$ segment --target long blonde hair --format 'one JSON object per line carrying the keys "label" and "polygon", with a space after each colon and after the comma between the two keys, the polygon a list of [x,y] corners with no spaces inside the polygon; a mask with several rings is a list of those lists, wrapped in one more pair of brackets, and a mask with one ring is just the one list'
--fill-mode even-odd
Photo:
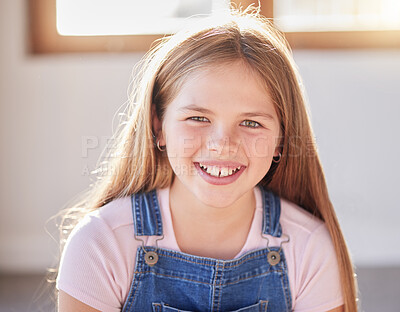
{"label": "long blonde hair", "polygon": [[177,94],[187,75],[197,69],[205,66],[230,63],[239,60],[243,61],[259,74],[264,81],[274,102],[281,124],[281,139],[280,146],[282,157],[279,164],[273,163],[270,170],[260,183],[280,196],[293,202],[325,221],[333,241],[339,265],[346,312],[357,311],[356,296],[356,284],[352,263],[332,204],[329,197],[323,171],[313,139],[313,135],[304,99],[301,81],[292,58],[291,52],[283,36],[264,18],[251,8],[241,12],[232,10],[228,15],[210,20],[194,29],[182,31],[162,40],[146,54],[141,63],[141,71],[137,74],[126,119],[122,121],[114,136],[113,145],[107,148],[109,152],[96,171],[102,173],[87,192],[83,194],[64,217],[61,226],[61,244],[66,238],[81,216],[104,205],[112,200],[138,192],[171,186],[174,175],[167,158],[155,148],[152,125],[152,114],[156,114],[162,122],[167,105]]}

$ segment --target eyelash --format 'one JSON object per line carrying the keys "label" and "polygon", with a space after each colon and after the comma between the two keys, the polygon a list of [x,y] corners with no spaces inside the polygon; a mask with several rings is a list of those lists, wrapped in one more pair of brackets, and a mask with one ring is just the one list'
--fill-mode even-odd
{"label": "eyelash", "polygon": [[[250,120],[245,120],[239,124],[249,128],[257,128],[261,127],[261,123],[260,125],[258,122]],[[191,120],[201,122],[205,122],[209,121],[206,117],[198,116],[194,116],[189,118]],[[249,123],[253,124],[251,127],[249,124]]]}
{"label": "eyelash", "polygon": [[[241,124],[245,123],[248,125],[244,125],[247,127],[252,128],[258,128],[262,126],[258,123],[258,122],[250,120],[244,120]],[[248,123],[252,123],[253,125],[254,126],[249,126]]]}
{"label": "eyelash", "polygon": [[189,119],[194,121],[203,122],[207,121],[209,120],[205,117],[197,116],[193,116],[195,117],[190,117]]}

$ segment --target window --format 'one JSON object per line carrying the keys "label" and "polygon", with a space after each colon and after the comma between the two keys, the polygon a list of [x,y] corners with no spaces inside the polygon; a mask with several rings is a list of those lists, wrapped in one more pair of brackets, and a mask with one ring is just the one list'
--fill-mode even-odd
{"label": "window", "polygon": [[57,31],[62,35],[123,35],[158,34],[173,33],[179,30],[184,23],[191,19],[198,19],[205,15],[210,14],[215,10],[228,8],[228,1],[214,0],[186,0],[182,1],[178,0],[149,0],[145,1],[141,0],[56,0]]}
{"label": "window", "polygon": [[290,32],[296,32],[300,31],[304,32],[323,31],[356,31],[391,30],[400,30],[400,1],[396,0],[326,0],[322,1],[314,0],[280,0],[275,2],[274,11],[275,19],[277,24],[283,31]]}
{"label": "window", "polygon": [[274,23],[285,33],[288,40],[294,48],[389,48],[400,48],[400,1],[395,0],[284,0],[274,1]]}
{"label": "window", "polygon": [[[160,38],[166,33],[173,33],[194,13],[197,17],[228,6],[228,0],[83,0],[29,0],[31,51],[35,53],[79,52],[113,52],[146,51],[156,39]],[[400,1],[396,0],[274,0],[233,0],[229,1],[245,7],[252,3],[261,4],[261,13],[265,16],[273,19],[278,28],[285,32],[286,37],[293,48],[323,49],[346,48],[400,48]],[[151,19],[143,14],[150,10],[155,18]],[[96,10],[91,9],[94,3]]]}

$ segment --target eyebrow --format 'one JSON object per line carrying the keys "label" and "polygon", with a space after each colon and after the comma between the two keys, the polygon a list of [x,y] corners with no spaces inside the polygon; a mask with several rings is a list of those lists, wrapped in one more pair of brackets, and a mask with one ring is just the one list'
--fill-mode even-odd
{"label": "eyebrow", "polygon": [[200,106],[194,105],[196,104],[192,104],[179,108],[178,110],[183,112],[190,111],[194,111],[206,114],[214,115],[214,113],[210,110]]}
{"label": "eyebrow", "polygon": [[[193,104],[179,108],[178,110],[183,112],[192,111],[198,112],[204,114],[215,115],[214,112],[206,108]],[[271,120],[275,120],[273,116],[270,114],[265,112],[261,112],[255,111],[257,112],[248,112],[240,114],[241,117],[262,117]]]}
{"label": "eyebrow", "polygon": [[241,114],[241,116],[246,117],[262,117],[270,120],[274,120],[274,118],[271,114],[263,112],[247,112],[249,113],[245,113]]}

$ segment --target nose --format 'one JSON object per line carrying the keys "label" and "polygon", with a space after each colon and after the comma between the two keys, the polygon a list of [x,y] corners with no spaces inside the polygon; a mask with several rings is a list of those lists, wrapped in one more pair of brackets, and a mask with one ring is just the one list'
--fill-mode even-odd
{"label": "nose", "polygon": [[235,152],[237,148],[238,136],[236,132],[231,128],[227,126],[222,125],[217,127],[214,127],[209,135],[207,142],[207,147],[209,151],[217,152],[218,155],[229,155],[233,152]]}

